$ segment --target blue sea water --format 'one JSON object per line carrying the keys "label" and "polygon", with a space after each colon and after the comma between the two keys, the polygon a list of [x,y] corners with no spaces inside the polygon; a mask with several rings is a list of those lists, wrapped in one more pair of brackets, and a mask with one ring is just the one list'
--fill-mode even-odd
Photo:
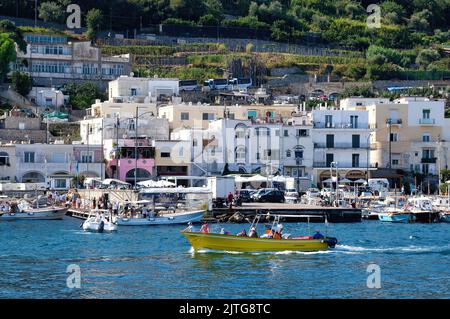
{"label": "blue sea water", "polygon": [[[450,298],[450,224],[392,224],[375,221],[347,224],[329,224],[328,234],[337,237],[339,242],[334,250],[310,253],[289,252],[269,253],[237,253],[209,252],[193,253],[189,243],[179,231],[184,226],[120,227],[117,233],[109,234],[87,233],[79,228],[81,221],[68,217],[61,221],[17,221],[0,223],[0,298]],[[367,288],[367,267],[371,264],[379,265],[381,272],[381,288]],[[67,288],[67,267],[72,264],[79,265],[81,272],[81,288]],[[305,235],[309,229],[306,223],[285,223],[285,232]],[[228,231],[237,232],[245,228],[243,224],[225,224]],[[325,231],[325,224],[310,224],[311,231],[318,229]],[[212,226],[221,229],[219,224]]]}

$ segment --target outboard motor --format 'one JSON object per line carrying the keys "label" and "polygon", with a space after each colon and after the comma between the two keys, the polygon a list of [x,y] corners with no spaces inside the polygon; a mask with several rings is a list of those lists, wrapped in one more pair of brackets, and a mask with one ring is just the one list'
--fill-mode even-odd
{"label": "outboard motor", "polygon": [[99,224],[98,232],[102,233],[104,230],[104,222],[102,219]]}
{"label": "outboard motor", "polygon": [[323,241],[326,243],[327,243],[329,248],[334,248],[337,243],[337,239],[333,237],[328,237]]}

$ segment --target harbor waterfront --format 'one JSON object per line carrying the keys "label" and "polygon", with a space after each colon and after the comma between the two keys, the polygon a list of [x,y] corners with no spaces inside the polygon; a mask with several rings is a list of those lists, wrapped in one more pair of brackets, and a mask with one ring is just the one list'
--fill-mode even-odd
{"label": "harbor waterfront", "polygon": [[[63,220],[49,221],[12,221],[0,223],[0,298],[243,298],[449,298],[450,275],[448,269],[450,261],[450,240],[447,223],[423,224],[398,224],[364,220],[360,223],[345,223],[329,224],[327,232],[339,239],[335,249],[321,252],[234,253],[206,251],[194,253],[188,242],[180,232],[185,226],[122,227],[115,233],[96,233],[84,232],[80,227],[80,220],[66,216]],[[285,223],[285,232],[308,233],[317,230],[325,232],[325,224]],[[381,271],[381,289],[368,288],[368,265],[377,264]],[[66,285],[70,273],[66,271],[70,265],[79,265],[81,273],[81,287],[71,289]],[[224,227],[235,234],[249,225],[228,224],[210,224],[211,231]]]}

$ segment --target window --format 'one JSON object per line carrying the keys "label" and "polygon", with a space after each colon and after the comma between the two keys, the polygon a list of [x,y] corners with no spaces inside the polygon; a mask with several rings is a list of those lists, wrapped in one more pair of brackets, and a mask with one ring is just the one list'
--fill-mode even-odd
{"label": "window", "polygon": [[284,136],[287,137],[289,136],[289,131],[288,130],[284,130]]}
{"label": "window", "polygon": [[334,146],[334,135],[330,134],[327,134],[326,137],[326,147],[329,148],[333,148]]}
{"label": "window", "polygon": [[334,154],[326,154],[326,166],[329,167],[331,166],[331,164],[334,160]]}
{"label": "window", "polygon": [[359,148],[360,146],[360,135],[352,135],[352,148]]}
{"label": "window", "polygon": [[189,120],[189,113],[187,112],[182,112],[180,116],[181,118],[181,120]]}
{"label": "window", "polygon": [[9,166],[10,164],[9,158],[9,154],[5,152],[0,152],[0,166],[4,166],[5,165]]}
{"label": "window", "polygon": [[392,161],[392,165],[399,165],[399,160],[397,159],[393,159]]}
{"label": "window", "polygon": [[93,161],[93,152],[91,151],[82,151],[81,154],[81,162],[84,163],[92,163]]}
{"label": "window", "polygon": [[195,147],[199,144],[198,143],[197,139],[193,139],[193,147]]}
{"label": "window", "polygon": [[422,158],[426,158],[426,159],[430,158],[434,158],[434,150],[430,150],[426,149],[422,151]]}
{"label": "window", "polygon": [[24,162],[27,163],[34,163],[35,161],[35,153],[33,152],[25,152],[24,155]]}
{"label": "window", "polygon": [[236,150],[236,154],[235,156],[236,160],[245,160],[246,155],[246,151],[245,147],[237,147]]}
{"label": "window", "polygon": [[137,89],[135,88],[131,88],[131,96],[136,96],[137,94]]}
{"label": "window", "polygon": [[295,149],[295,158],[300,159],[304,158],[303,157],[303,150],[301,150],[297,149],[296,151]]}
{"label": "window", "polygon": [[280,135],[280,130],[279,129],[275,129],[275,136],[279,137]]}
{"label": "window", "polygon": [[214,113],[203,113],[202,115],[202,119],[205,120],[214,120]]}
{"label": "window", "polygon": [[332,115],[325,115],[325,127],[332,127]]}
{"label": "window", "polygon": [[292,151],[288,150],[286,152],[286,157],[291,157],[291,152]]}
{"label": "window", "polygon": [[427,132],[427,134],[424,134],[422,137],[422,141],[425,142],[430,142],[430,136]]}
{"label": "window", "polygon": [[161,152],[161,157],[164,158],[170,158],[170,152]]}
{"label": "window", "polygon": [[351,128],[358,128],[358,116],[352,115],[351,117],[350,115],[350,120]]}
{"label": "window", "polygon": [[242,129],[238,129],[237,131],[236,129],[235,137],[238,138],[244,138],[245,136],[245,131]]}
{"label": "window", "polygon": [[352,154],[352,167],[359,167],[359,154]]}
{"label": "window", "polygon": [[130,130],[134,131],[135,129],[135,124],[134,119],[128,119],[128,122],[127,129]]}
{"label": "window", "polygon": [[67,184],[66,183],[66,179],[55,179],[54,182],[54,188],[61,189],[62,189],[66,188]]}
{"label": "window", "polygon": [[297,131],[297,136],[302,137],[306,137],[310,134],[308,134],[308,130],[306,129],[300,129],[298,130]]}
{"label": "window", "polygon": [[399,140],[398,133],[391,133],[390,136],[390,141],[393,142],[397,142]]}
{"label": "window", "polygon": [[422,116],[423,114],[422,118],[425,119],[430,119],[430,110],[428,109],[424,109],[422,112]]}

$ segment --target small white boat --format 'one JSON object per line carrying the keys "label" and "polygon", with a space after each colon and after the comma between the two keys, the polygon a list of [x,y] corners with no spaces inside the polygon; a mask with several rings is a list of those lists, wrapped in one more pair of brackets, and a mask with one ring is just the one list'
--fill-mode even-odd
{"label": "small white boat", "polygon": [[98,210],[91,210],[87,219],[83,222],[82,226],[83,230],[87,231],[100,232],[98,233],[106,232],[110,232],[117,231],[118,227],[113,221],[112,214],[107,210],[96,209]]}
{"label": "small white boat", "polygon": [[143,215],[140,214],[136,217],[132,217],[130,218],[122,216],[117,217],[114,222],[118,225],[122,226],[145,226],[156,225],[179,224],[185,224],[189,222],[199,222],[203,218],[205,211],[203,210],[196,211],[187,211],[175,213],[171,213],[158,215],[153,215],[151,214],[147,217],[139,217]]}
{"label": "small white boat", "polygon": [[445,211],[441,212],[440,211],[439,218],[441,222],[450,223],[450,213],[449,211],[443,212]]}
{"label": "small white boat", "polygon": [[0,212],[0,221],[3,220],[59,220],[63,219],[68,209],[64,207],[52,206],[47,206],[43,207],[33,208],[26,202],[21,202],[14,208],[7,212]]}

